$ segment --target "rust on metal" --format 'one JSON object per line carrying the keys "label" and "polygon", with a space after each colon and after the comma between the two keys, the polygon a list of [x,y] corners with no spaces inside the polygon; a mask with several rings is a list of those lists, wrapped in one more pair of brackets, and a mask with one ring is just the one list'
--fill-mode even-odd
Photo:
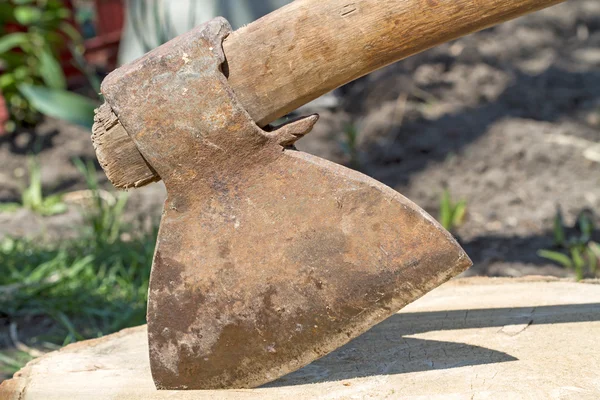
{"label": "rust on metal", "polygon": [[311,129],[318,117],[311,116],[270,131],[260,129],[238,102],[221,69],[224,60],[221,43],[231,30],[227,22],[219,17],[162,46],[141,59],[110,74],[102,86],[104,96],[146,160],[165,182],[167,193],[151,275],[149,294],[148,324],[151,370],[158,389],[195,389],[256,387],[287,374],[334,350],[471,265],[470,260],[451,235],[419,207],[390,188],[358,172],[293,149],[293,143]]}

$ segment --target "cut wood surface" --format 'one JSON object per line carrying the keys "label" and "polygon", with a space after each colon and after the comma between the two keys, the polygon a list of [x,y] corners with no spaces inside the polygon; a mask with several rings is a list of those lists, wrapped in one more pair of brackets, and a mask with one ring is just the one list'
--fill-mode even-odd
{"label": "cut wood surface", "polygon": [[[437,45],[485,28],[564,1],[560,0],[364,0],[352,1],[330,0],[297,0],[234,32],[223,43],[230,83],[242,104],[253,118],[263,126],[327,92],[384,66]],[[107,129],[95,135],[103,138],[96,148],[107,174],[115,186],[123,188],[142,185],[157,179],[156,174],[147,165],[120,125],[100,124],[96,130]],[[121,169],[113,174],[107,169]]]}
{"label": "cut wood surface", "polygon": [[9,400],[102,399],[314,399],[484,399],[600,399],[600,285],[538,278],[516,280],[480,278],[454,280],[438,288],[343,347],[315,362],[262,388],[225,391],[156,391],[150,373],[145,326],[129,329],[106,337],[73,344],[35,360],[0,386],[0,398]]}

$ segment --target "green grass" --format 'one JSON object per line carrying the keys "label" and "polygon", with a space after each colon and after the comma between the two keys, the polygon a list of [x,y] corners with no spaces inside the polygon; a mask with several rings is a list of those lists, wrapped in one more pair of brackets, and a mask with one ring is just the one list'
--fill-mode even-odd
{"label": "green grass", "polygon": [[38,160],[33,156],[28,157],[29,181],[29,185],[22,190],[21,195],[21,203],[0,203],[0,212],[13,212],[20,208],[25,208],[41,215],[46,216],[64,213],[68,207],[62,201],[62,196],[58,194],[48,196],[44,196],[42,189],[41,170]]}
{"label": "green grass", "polygon": [[22,366],[34,358],[26,352],[13,349],[8,351],[0,352],[0,375],[2,374],[10,376],[22,368]]}
{"label": "green grass", "polygon": [[595,230],[592,213],[587,210],[582,211],[578,216],[573,227],[567,227],[564,222],[560,207],[556,213],[553,223],[554,250],[542,249],[537,252],[538,256],[545,258],[558,264],[574,272],[577,280],[583,279],[586,277],[596,277],[600,264],[600,244],[593,240]]}
{"label": "green grass", "polygon": [[452,232],[458,228],[464,221],[466,213],[467,204],[465,200],[461,200],[457,202],[453,201],[449,192],[446,188],[443,193],[440,201],[439,214],[439,220],[442,226],[447,230]]}
{"label": "green grass", "polygon": [[[0,241],[0,303],[1,317],[18,325],[21,340],[29,346],[45,350],[80,340],[102,336],[124,328],[145,323],[146,303],[149,276],[157,231],[153,229],[141,229],[142,224],[122,224],[122,213],[127,200],[126,196],[121,196],[112,204],[108,204],[100,198],[93,166],[77,162],[78,166],[85,175],[93,195],[93,204],[86,213],[86,224],[77,238],[59,241],[44,241],[20,238],[6,238]],[[29,359],[20,353],[5,349],[0,351],[0,372],[9,373]]]}
{"label": "green grass", "polygon": [[59,245],[41,245],[26,239],[5,239],[0,246],[0,309],[11,319],[20,319],[32,316],[44,316],[53,320],[59,328],[51,342],[64,344],[86,338],[95,337],[133,325],[144,323],[149,271],[154,244],[153,239],[146,237],[125,241],[119,239],[112,243],[103,243],[100,247],[93,238],[83,237],[64,242]]}
{"label": "green grass", "polygon": [[352,169],[359,170],[360,168],[360,164],[358,150],[359,131],[357,126],[353,123],[347,123],[344,127],[343,134],[344,132],[344,140],[341,144],[342,149],[349,159],[349,165]]}

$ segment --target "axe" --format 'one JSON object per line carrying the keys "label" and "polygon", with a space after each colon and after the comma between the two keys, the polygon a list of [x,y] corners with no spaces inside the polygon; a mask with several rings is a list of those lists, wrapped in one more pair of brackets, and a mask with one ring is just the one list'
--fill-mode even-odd
{"label": "axe", "polygon": [[233,33],[226,20],[218,17],[168,42],[139,59],[112,72],[101,85],[106,102],[97,111],[92,137],[99,161],[113,184],[119,188],[137,187],[162,179],[167,191],[150,279],[147,320],[152,377],[158,389],[199,389],[256,387],[293,371],[334,350],[470,266],[471,261],[451,235],[423,210],[390,188],[362,174],[295,149],[294,142],[309,132],[319,116],[307,116],[276,128],[266,124],[330,90],[388,64],[445,41],[557,3],[562,0],[298,0]]}

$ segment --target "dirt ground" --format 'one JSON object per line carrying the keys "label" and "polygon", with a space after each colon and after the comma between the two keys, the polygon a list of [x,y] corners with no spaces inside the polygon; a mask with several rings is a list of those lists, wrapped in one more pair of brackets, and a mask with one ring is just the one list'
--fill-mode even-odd
{"label": "dirt ground", "polygon": [[[566,275],[567,271],[538,257],[535,251],[552,246],[552,220],[559,205],[571,224],[580,210],[587,209],[600,213],[600,2],[596,0],[572,0],[566,3],[433,49],[383,69],[340,90],[340,105],[332,109],[320,109],[321,119],[314,131],[297,144],[299,149],[347,165],[352,162],[343,144],[346,139],[344,128],[349,122],[358,129],[356,168],[394,188],[437,217],[441,194],[446,187],[454,198],[467,200],[467,218],[455,233],[475,263],[468,275],[517,276],[532,274]],[[19,195],[19,185],[26,174],[26,154],[39,146],[45,188],[50,192],[64,192],[84,188],[83,180],[71,162],[72,157],[94,158],[88,131],[49,119],[34,130],[24,131],[0,139],[0,201],[15,200]],[[81,218],[74,208],[66,214],[42,219],[23,209],[15,214],[0,213],[0,235],[73,235]],[[164,196],[164,186],[155,184],[143,189],[132,191],[128,214],[159,214]]]}

